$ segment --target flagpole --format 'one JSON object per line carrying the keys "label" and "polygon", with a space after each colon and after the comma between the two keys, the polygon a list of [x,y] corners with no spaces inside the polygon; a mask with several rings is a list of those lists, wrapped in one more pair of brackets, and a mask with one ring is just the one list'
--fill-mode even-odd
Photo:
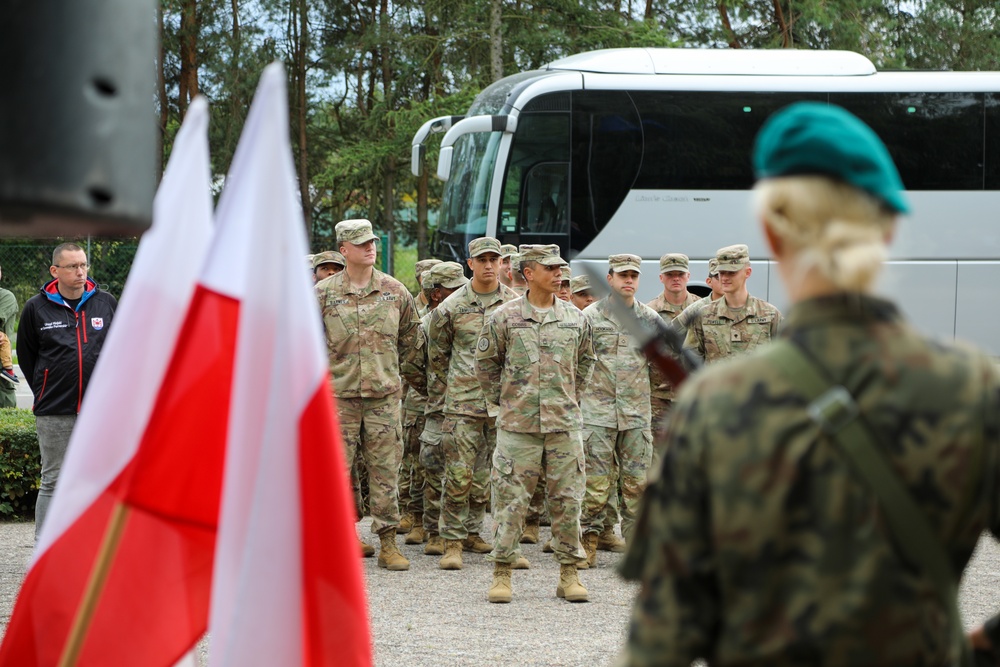
{"label": "flagpole", "polygon": [[119,501],[114,507],[82,599],[58,664],[61,667],[74,667],[77,662],[108,575],[116,555],[128,514],[128,507]]}

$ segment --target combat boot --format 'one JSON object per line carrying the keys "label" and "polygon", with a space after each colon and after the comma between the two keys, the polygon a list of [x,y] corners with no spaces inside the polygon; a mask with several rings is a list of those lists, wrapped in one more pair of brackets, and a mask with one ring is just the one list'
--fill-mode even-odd
{"label": "combat boot", "polygon": [[522,556],[518,556],[514,563],[511,566],[512,569],[517,570],[525,570],[530,569],[530,561],[526,557]]}
{"label": "combat boot", "polygon": [[407,512],[402,516],[399,524],[396,529],[397,534],[407,534],[412,528],[414,524],[414,513]]}
{"label": "combat boot", "polygon": [[598,538],[597,547],[598,550],[607,551],[617,553],[624,553],[626,546],[625,541],[617,536],[614,532],[613,527],[607,527],[601,533]]}
{"label": "combat boot", "polygon": [[491,587],[488,592],[488,601],[492,603],[510,603],[512,598],[511,564],[497,562],[494,566],[493,582]]}
{"label": "combat boot", "polygon": [[592,532],[584,535],[582,540],[584,549],[587,556],[587,560],[588,568],[596,567],[596,555],[598,538],[598,534]]}
{"label": "combat boot", "polygon": [[462,541],[458,540],[446,540],[444,543],[444,555],[439,562],[439,568],[443,570],[460,570],[463,568],[462,555]]}
{"label": "combat boot", "polygon": [[560,564],[560,577],[556,592],[557,597],[565,599],[570,602],[584,602],[588,601],[588,592],[580,582],[577,573],[577,568],[572,564]]}
{"label": "combat boot", "polygon": [[493,547],[478,535],[471,535],[463,540],[462,543],[463,550],[481,554],[490,553],[493,549]]}
{"label": "combat boot", "polygon": [[412,520],[412,526],[405,536],[404,540],[405,544],[422,544],[426,539],[426,532],[423,526],[423,516],[419,513],[414,513]]}
{"label": "combat boot", "polygon": [[439,556],[444,554],[444,542],[438,533],[434,533],[429,534],[427,543],[425,546],[424,551],[425,555],[437,555]]}
{"label": "combat boot", "polygon": [[375,556],[375,548],[368,544],[359,538],[359,546],[364,558]]}
{"label": "combat boot", "polygon": [[537,523],[530,523],[526,525],[520,539],[520,543],[535,544],[537,543],[539,535],[539,524]]}
{"label": "combat boot", "polygon": [[552,545],[553,538],[551,538],[545,542],[542,547],[542,551],[545,553],[554,553],[553,543]]}
{"label": "combat boot", "polygon": [[377,563],[379,567],[394,571],[399,571],[408,570],[410,565],[408,560],[404,557],[398,549],[396,542],[396,535],[395,530],[390,529],[383,532],[379,535],[381,544]]}

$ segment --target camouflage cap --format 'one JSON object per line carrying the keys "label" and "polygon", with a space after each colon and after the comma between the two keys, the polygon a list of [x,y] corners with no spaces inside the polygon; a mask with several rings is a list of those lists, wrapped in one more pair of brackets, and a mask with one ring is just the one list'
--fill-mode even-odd
{"label": "camouflage cap", "polygon": [[718,271],[736,271],[750,266],[750,260],[748,246],[742,244],[738,244],[718,249],[716,257],[718,264]]}
{"label": "camouflage cap", "polygon": [[718,267],[719,263],[717,259],[713,257],[709,260],[708,264],[709,270],[709,276],[717,276],[718,272]]}
{"label": "camouflage cap", "polygon": [[689,272],[689,257],[680,253],[666,253],[660,259],[660,274],[672,271],[678,271]]}
{"label": "camouflage cap", "polygon": [[511,267],[513,271],[520,271],[520,253],[513,253],[510,257],[510,261]]}
{"label": "camouflage cap", "polygon": [[517,254],[518,250],[516,246],[511,244],[502,244],[501,247],[501,257],[504,258]]}
{"label": "camouflage cap", "polygon": [[564,265],[568,263],[559,255],[560,250],[558,245],[554,244],[543,245],[533,244],[524,244],[519,247],[520,262],[533,261],[546,266],[559,265]]}
{"label": "camouflage cap", "polygon": [[482,237],[470,241],[468,245],[469,257],[475,257],[485,253],[491,252],[498,255],[502,255],[501,245],[497,239],[490,237]]}
{"label": "camouflage cap", "polygon": [[627,271],[635,271],[641,274],[641,257],[630,254],[615,254],[608,257],[610,271],[617,273]]}
{"label": "camouflage cap", "polygon": [[314,269],[319,267],[321,264],[331,263],[346,267],[346,261],[341,253],[334,251],[324,251],[312,256],[312,265]]}
{"label": "camouflage cap", "polygon": [[563,282],[571,281],[572,275],[570,267],[567,265],[563,265],[561,268],[561,277]]}
{"label": "camouflage cap", "polygon": [[452,289],[460,287],[468,283],[461,265],[455,262],[440,262],[429,269],[426,277],[434,287],[439,285],[446,288]]}
{"label": "camouflage cap", "polygon": [[571,279],[570,288],[572,293],[576,293],[592,289],[588,275],[580,275],[574,277]]}
{"label": "camouflage cap", "polygon": [[431,258],[417,261],[414,266],[414,271],[418,282],[420,282],[421,278],[428,269],[437,264],[441,263],[441,260]]}
{"label": "camouflage cap", "polygon": [[337,223],[335,227],[336,236],[338,243],[346,242],[356,245],[360,245],[372,240],[376,240],[379,238],[373,233],[371,222],[366,219],[356,219],[354,220],[344,220]]}

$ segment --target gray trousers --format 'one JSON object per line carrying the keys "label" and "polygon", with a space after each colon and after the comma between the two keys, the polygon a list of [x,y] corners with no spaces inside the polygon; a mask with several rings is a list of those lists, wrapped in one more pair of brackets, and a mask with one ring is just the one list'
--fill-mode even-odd
{"label": "gray trousers", "polygon": [[36,416],[36,427],[41,457],[41,483],[36,501],[35,514],[35,539],[39,538],[50,501],[54,493],[71,434],[77,418],[75,415]]}

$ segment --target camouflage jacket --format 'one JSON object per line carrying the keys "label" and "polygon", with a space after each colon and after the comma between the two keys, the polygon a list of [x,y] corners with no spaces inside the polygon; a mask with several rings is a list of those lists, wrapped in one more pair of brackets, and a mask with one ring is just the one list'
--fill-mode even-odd
{"label": "camouflage jacket", "polygon": [[417,341],[417,318],[413,299],[404,286],[394,278],[375,269],[369,285],[360,290],[353,289],[346,270],[318,282],[315,287],[323,317],[333,386],[336,396],[344,398],[381,397],[401,391],[400,367],[401,357],[409,352]]}
{"label": "camouflage jacket", "polygon": [[477,375],[487,401],[499,404],[498,428],[514,432],[533,433],[565,432],[582,429],[582,417],[579,400],[595,361],[591,329],[583,313],[571,304],[555,299],[553,307],[543,314],[537,311],[525,297],[506,303],[494,311],[484,326],[477,345],[476,362]]}
{"label": "camouflage jacket", "polygon": [[[698,656],[715,665],[950,665],[947,616],[933,582],[894,546],[873,491],[855,473],[839,446],[808,417],[805,393],[776,367],[769,347],[706,369],[682,387],[670,421],[660,478],[650,485],[622,572],[643,583],[634,607],[627,650],[627,665],[688,665]],[[851,392],[883,455],[908,488],[950,557],[956,581],[985,529],[1000,537],[1000,377],[990,358],[976,352],[926,340],[901,320],[893,304],[870,297],[841,294],[794,305],[781,334],[800,346],[830,380]]]}
{"label": "camouflage jacket", "polygon": [[480,295],[467,283],[444,300],[434,312],[427,329],[428,347],[428,396],[442,402],[445,413],[478,417],[497,416],[499,409],[495,403],[488,404],[478,380],[475,365],[476,345],[488,316],[504,303],[519,298],[513,290],[501,284],[498,290],[490,294]]}
{"label": "camouflage jacket", "polygon": [[[624,430],[638,428],[649,428],[651,419],[650,396],[650,379],[651,369],[645,356],[638,348],[635,339],[624,330],[610,311],[608,300],[604,298],[588,306],[583,312],[591,326],[596,361],[592,375],[583,392],[581,402],[585,424]],[[654,320],[659,316],[652,309],[635,301],[632,312],[641,320]]]}
{"label": "camouflage jacket", "polygon": [[756,297],[749,296],[743,308],[735,311],[729,308],[724,297],[706,305],[700,310],[700,316],[690,323],[685,345],[708,362],[745,353],[769,341],[776,336],[781,319],[781,313],[776,307]]}
{"label": "camouflage jacket", "polygon": [[[684,303],[680,305],[674,305],[667,302],[662,293],[646,304],[660,315],[665,322],[669,323],[689,306],[701,300],[697,295],[688,292]],[[651,395],[658,398],[669,400],[674,399],[674,389],[662,372],[653,366],[650,373],[651,389]]]}

